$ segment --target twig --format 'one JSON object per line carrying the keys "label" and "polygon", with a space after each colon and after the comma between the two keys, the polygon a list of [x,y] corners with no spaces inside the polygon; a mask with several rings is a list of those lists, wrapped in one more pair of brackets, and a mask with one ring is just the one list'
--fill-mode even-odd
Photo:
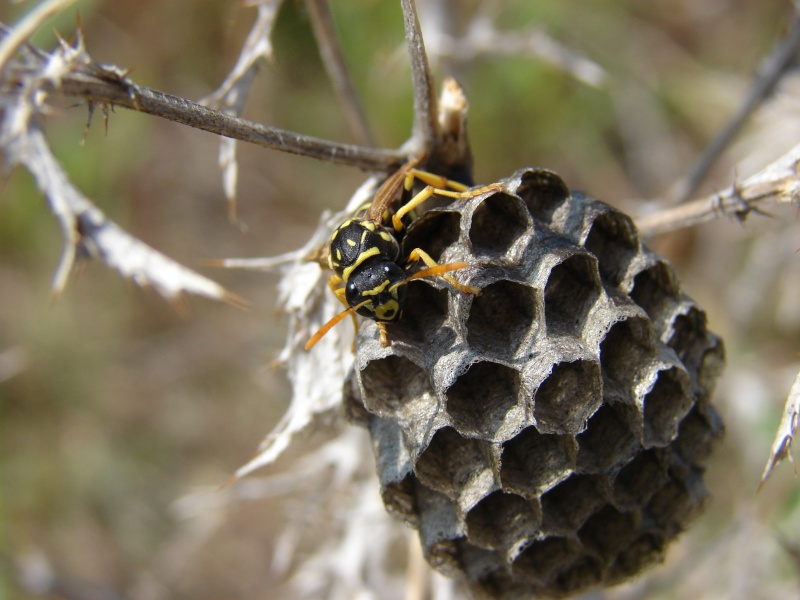
{"label": "twig", "polygon": [[439,47],[440,55],[464,63],[473,61],[482,56],[529,56],[551,65],[577,80],[591,87],[600,88],[606,84],[607,74],[600,65],[554,39],[544,29],[534,28],[519,32],[506,30],[498,30],[488,14],[478,14],[472,21],[466,31],[465,35],[457,38],[443,34]]}
{"label": "twig", "polygon": [[72,4],[76,0],[46,0],[31,11],[16,24],[13,29],[6,32],[0,45],[0,73],[4,69],[6,64],[21,46],[26,43],[31,35],[50,17]]}
{"label": "twig", "polygon": [[654,214],[637,219],[637,225],[642,235],[650,236],[695,225],[712,220],[720,216],[733,216],[742,222],[751,212],[763,212],[761,207],[773,203],[797,203],[800,198],[800,182],[797,169],[800,159],[800,144],[757,174],[740,183],[736,181],[729,189],[696,201],[664,210]]}
{"label": "twig", "polygon": [[344,115],[350,129],[358,143],[371,146],[375,146],[375,140],[347,69],[335,29],[333,20],[327,0],[306,0],[305,3],[324,66],[342,107]]}
{"label": "twig", "polygon": [[429,155],[434,152],[436,143],[439,138],[439,125],[437,119],[437,99],[423,40],[414,0],[401,0],[401,4],[404,18],[405,34],[408,47],[414,92],[414,127],[412,140],[419,148],[412,149],[427,152]]}
{"label": "twig", "polygon": [[739,131],[752,113],[772,94],[776,86],[785,73],[792,67],[800,49],[800,13],[796,8],[794,20],[789,34],[776,48],[762,66],[747,96],[741,106],[722,131],[714,138],[683,180],[677,183],[670,195],[675,203],[685,202],[695,191],[719,156]]}
{"label": "twig", "polygon": [[[116,67],[87,62],[71,65],[71,70],[60,78],[58,87],[42,82],[42,90],[83,99],[90,103],[118,106],[145,113],[230,138],[285,152],[373,171],[390,171],[397,168],[407,160],[408,154],[398,150],[378,149],[329,141],[257,123],[197,104],[191,101],[135,84],[124,72]],[[12,61],[8,63],[5,83],[12,88],[21,85],[31,73],[31,66]],[[0,36],[7,38],[10,30],[0,23]]]}
{"label": "twig", "polygon": [[[270,60],[273,55],[271,36],[276,16],[282,0],[260,0],[257,4],[257,17],[244,43],[238,59],[231,71],[217,90],[198,102],[211,108],[221,110],[238,118],[242,115],[247,98],[261,62]],[[236,196],[238,180],[237,140],[230,138],[221,138],[218,162],[222,170],[223,188],[228,201],[229,219],[243,227],[236,217]]]}
{"label": "twig", "polygon": [[384,150],[328,141],[257,123],[202,106],[193,102],[141,86],[130,84],[125,86],[100,80],[85,74],[76,74],[64,79],[61,90],[64,95],[79,97],[91,102],[108,103],[146,113],[216,134],[280,151],[373,171],[388,171],[400,166],[407,159],[405,154],[395,150]]}

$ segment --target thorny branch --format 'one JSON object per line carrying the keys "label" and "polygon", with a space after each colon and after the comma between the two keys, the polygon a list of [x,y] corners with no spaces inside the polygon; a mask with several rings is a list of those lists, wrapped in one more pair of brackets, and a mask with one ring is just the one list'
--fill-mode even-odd
{"label": "thorny branch", "polygon": [[[275,19],[281,0],[263,0],[258,3],[258,12],[254,23],[243,45],[239,58],[228,76],[218,89],[199,103],[214,109],[218,109],[236,117],[241,116],[250,90],[261,62],[272,59],[272,50],[271,35]],[[228,136],[220,139],[220,148],[218,161],[223,175],[223,189],[228,201],[229,217],[232,221],[236,221],[236,194],[238,179],[237,140]]]}
{"label": "thorny branch", "polygon": [[[373,171],[388,171],[401,165],[408,158],[405,153],[394,150],[377,149],[328,141],[257,123],[177,97],[136,84],[117,68],[88,61],[74,64],[60,78],[58,87],[48,80],[41,81],[41,90],[46,93],[59,93],[65,96],[80,98],[90,103],[118,106],[145,113],[226,137],[281,151]],[[33,74],[30,69],[12,61],[6,65],[5,85],[11,88],[19,86]],[[0,23],[0,32],[4,37],[9,35],[9,29]]]}
{"label": "thorny branch", "polygon": [[79,97],[90,102],[110,104],[139,111],[209,132],[275,150],[373,171],[387,171],[402,164],[406,155],[399,151],[375,149],[328,141],[257,123],[208,108],[190,101],[137,85],[128,79],[123,82],[110,82],[102,80],[91,73],[75,73],[65,78],[60,89],[64,95]]}
{"label": "thorny branch", "polygon": [[798,166],[800,162],[800,144],[760,172],[742,182],[736,182],[728,189],[705,198],[671,208],[637,219],[637,227],[645,237],[689,227],[713,220],[721,216],[731,216],[741,221],[745,220],[750,213],[763,211],[764,206],[777,203],[798,203],[800,199],[800,178],[798,178]]}
{"label": "thorny branch", "polygon": [[327,75],[341,104],[344,115],[350,129],[360,144],[375,146],[375,140],[351,78],[348,71],[335,29],[331,12],[327,0],[306,0],[305,4]]}
{"label": "thorny branch", "polygon": [[431,73],[426,53],[414,0],[401,0],[404,20],[406,40],[410,59],[414,96],[414,126],[412,139],[415,144],[422,146],[414,149],[425,152],[430,155],[435,153],[434,143],[439,137],[437,117],[437,101]]}
{"label": "thorny branch", "polygon": [[517,31],[499,30],[488,15],[480,12],[469,24],[464,34],[457,37],[440,34],[437,49],[439,56],[461,63],[468,63],[482,56],[530,56],[554,66],[561,72],[591,87],[601,88],[607,83],[607,74],[603,67],[581,54],[557,41],[544,30],[539,28]]}
{"label": "thorny branch", "polygon": [[686,177],[675,186],[670,195],[675,203],[684,202],[690,198],[720,155],[740,130],[750,116],[774,91],[776,87],[787,71],[795,65],[800,51],[800,6],[795,2],[795,16],[789,33],[763,64],[756,77],[747,96],[735,114],[723,129],[709,144],[704,152],[697,160]]}
{"label": "thorny branch", "polygon": [[33,33],[47,20],[74,2],[76,0],[47,0],[39,5],[16,24],[13,30],[7,31],[0,47],[0,72],[13,55],[24,45]]}
{"label": "thorny branch", "polygon": [[116,70],[98,70],[90,60],[79,35],[74,48],[63,42],[49,56],[29,48],[24,49],[18,66],[28,75],[11,87],[4,82],[6,88],[0,99],[0,147],[9,167],[22,165],[32,174],[46,197],[51,210],[60,224],[64,237],[64,251],[54,277],[53,288],[56,293],[61,292],[76,261],[89,256],[99,259],[124,276],[143,286],[151,286],[163,296],[180,306],[184,292],[242,305],[243,301],[212,281],[179,264],[133,237],[111,221],[71,183],[50,149],[40,123],[46,89],[57,88],[63,75],[78,65],[97,70],[98,75],[110,81],[124,79]]}

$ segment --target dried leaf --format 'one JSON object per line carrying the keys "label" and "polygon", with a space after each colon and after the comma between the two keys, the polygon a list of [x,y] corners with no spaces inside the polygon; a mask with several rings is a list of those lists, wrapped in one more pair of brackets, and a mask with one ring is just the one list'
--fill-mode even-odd
{"label": "dried leaf", "polygon": [[343,212],[324,215],[316,232],[305,246],[296,251],[277,257],[251,260],[229,259],[221,262],[224,267],[264,270],[276,270],[282,273],[279,289],[279,304],[290,317],[286,344],[276,363],[286,367],[293,391],[291,403],[280,422],[261,443],[257,453],[249,462],[236,471],[234,479],[242,477],[261,467],[273,462],[289,444],[293,436],[307,427],[317,416],[331,412],[342,404],[342,383],[353,364],[352,344],[353,334],[351,327],[341,326],[334,328],[310,352],[304,349],[305,343],[319,327],[341,310],[341,305],[329,291],[327,285],[328,273],[308,258],[329,240],[330,232],[348,215],[373,194],[379,181],[378,177],[371,177],[358,189]]}
{"label": "dried leaf", "polygon": [[53,289],[57,294],[62,291],[77,259],[88,257],[97,258],[139,285],[152,287],[161,295],[179,305],[185,292],[241,305],[246,303],[211,280],[183,266],[130,235],[114,223],[73,185],[50,149],[40,123],[40,116],[49,90],[58,87],[62,79],[76,68],[88,65],[99,75],[115,79],[126,77],[119,69],[95,64],[87,54],[79,31],[76,43],[72,46],[62,42],[50,55],[29,51],[24,53],[17,66],[24,66],[25,77],[0,97],[0,150],[5,156],[9,167],[21,165],[31,172],[45,196],[52,211],[58,220],[64,236],[64,248],[59,266],[54,276]]}
{"label": "dried leaf", "polygon": [[[260,62],[272,60],[273,54],[271,35],[276,16],[282,0],[261,0],[250,4],[257,5],[258,11],[255,22],[244,44],[236,64],[219,88],[200,102],[210,107],[219,109],[240,117]],[[222,138],[218,161],[223,173],[223,189],[229,204],[229,215],[232,221],[236,221],[236,195],[238,176],[237,141],[229,138]]]}
{"label": "dried leaf", "polygon": [[[784,408],[784,413],[768,460],[760,482],[759,489],[761,489],[774,468],[782,460],[787,459],[794,464],[793,458],[791,454],[791,447],[798,422],[800,411],[800,373],[798,373],[791,389]],[[795,473],[797,471],[795,464]]]}

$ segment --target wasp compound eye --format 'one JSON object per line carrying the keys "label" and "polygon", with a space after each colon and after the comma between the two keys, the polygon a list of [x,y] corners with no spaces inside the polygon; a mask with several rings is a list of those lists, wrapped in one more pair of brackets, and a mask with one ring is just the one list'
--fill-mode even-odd
{"label": "wasp compound eye", "polygon": [[377,261],[366,265],[352,274],[346,286],[346,298],[348,305],[355,306],[368,300],[371,301],[355,311],[360,315],[382,322],[391,322],[400,318],[405,301],[407,292],[404,282],[406,278],[404,271],[395,264],[387,261]]}

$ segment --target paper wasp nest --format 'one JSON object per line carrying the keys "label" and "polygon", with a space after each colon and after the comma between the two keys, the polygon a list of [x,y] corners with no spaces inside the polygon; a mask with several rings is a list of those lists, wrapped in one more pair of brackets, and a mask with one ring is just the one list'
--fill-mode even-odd
{"label": "paper wasp nest", "polygon": [[354,378],[345,385],[350,417],[369,426],[372,435],[386,508],[418,529],[428,563],[445,574],[465,577],[476,596],[499,598],[566,595],[587,587],[620,582],[662,557],[665,547],[704,505],[703,464],[723,426],[709,399],[725,359],[721,341],[706,329],[705,313],[681,291],[669,263],[642,246],[630,217],[584,194],[570,193],[559,177],[545,170],[526,169],[503,181],[506,190],[424,212],[409,228],[403,241],[404,255],[420,246],[440,262],[467,261],[470,266],[453,274],[459,281],[482,288],[480,297],[455,292],[439,279],[410,282],[404,319],[388,327],[391,347],[380,347],[374,322],[364,325],[357,344]]}

